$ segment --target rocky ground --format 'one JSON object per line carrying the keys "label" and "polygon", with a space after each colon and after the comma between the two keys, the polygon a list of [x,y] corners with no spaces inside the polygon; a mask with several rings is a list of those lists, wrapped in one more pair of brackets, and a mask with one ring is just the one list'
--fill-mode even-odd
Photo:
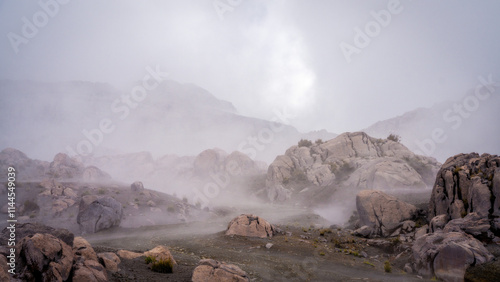
{"label": "rocky ground", "polygon": [[[168,246],[179,265],[179,270],[172,274],[163,274],[153,273],[147,268],[143,257],[130,260],[122,260],[120,271],[112,275],[114,281],[160,281],[166,279],[170,281],[189,281],[192,273],[200,259],[209,258],[237,265],[247,272],[252,281],[422,281],[426,281],[414,275],[404,272],[404,263],[399,262],[408,257],[408,248],[393,240],[383,239],[384,243],[352,236],[349,231],[340,228],[318,227],[323,221],[320,217],[310,214],[283,218],[283,224],[274,225],[279,232],[274,236],[266,239],[236,236],[226,236],[227,220],[149,227],[138,229],[115,229],[91,235],[86,237],[96,249],[110,251],[126,249],[142,252],[160,244]],[[391,265],[391,272],[385,272],[384,265],[387,260]],[[203,234],[196,233],[201,230],[205,230]]]}

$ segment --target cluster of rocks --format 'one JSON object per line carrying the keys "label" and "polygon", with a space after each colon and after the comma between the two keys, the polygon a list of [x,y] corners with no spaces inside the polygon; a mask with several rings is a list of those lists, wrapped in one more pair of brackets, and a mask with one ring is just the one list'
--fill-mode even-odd
{"label": "cluster of rocks", "polygon": [[[44,225],[27,223],[18,225],[16,229],[17,234],[20,239],[16,245],[16,257],[18,258],[14,278],[26,281],[108,281],[108,276],[106,271],[107,267],[98,260],[101,254],[97,254],[86,240],[81,237],[74,237],[74,235],[65,229],[55,229]],[[0,261],[6,258],[8,249],[6,246],[0,246]],[[0,276],[5,277],[5,268],[3,264],[0,270]],[[2,238],[7,235],[8,231],[5,228],[2,232]],[[9,281],[9,278],[2,281]]]}
{"label": "cluster of rocks", "polygon": [[19,180],[35,180],[48,178],[61,180],[62,179],[68,180],[101,181],[110,180],[110,175],[94,166],[85,166],[82,161],[76,158],[69,157],[68,154],[60,153],[55,156],[52,162],[43,161],[30,159],[22,152],[16,149],[10,148],[6,148],[0,152],[0,168],[7,172],[7,167],[11,166],[18,170],[16,177]]}
{"label": "cluster of rocks", "polygon": [[431,186],[436,172],[439,168],[439,163],[433,158],[416,155],[401,144],[393,141],[373,138],[362,132],[342,134],[331,140],[305,146],[293,146],[288,149],[285,154],[277,157],[268,169],[266,181],[267,194],[271,201],[282,201],[290,198],[292,193],[291,189],[287,189],[287,183],[292,182],[296,183],[301,181],[305,183],[303,188],[309,185],[324,187],[333,185],[343,185],[353,191],[358,191],[366,189],[398,189],[402,188],[421,189]]}
{"label": "cluster of rocks", "polygon": [[425,277],[436,277],[445,281],[463,281],[467,269],[472,265],[477,266],[491,261],[495,258],[484,245],[490,242],[500,242],[500,175],[500,157],[487,154],[479,155],[475,153],[457,155],[448,159],[438,172],[431,196],[427,219],[429,223],[417,228],[414,220],[423,214],[416,207],[378,191],[362,191],[357,195],[356,202],[361,228],[354,231],[355,235],[366,237],[389,237],[398,236],[403,241],[412,243],[411,248],[412,253],[411,262],[404,268]]}

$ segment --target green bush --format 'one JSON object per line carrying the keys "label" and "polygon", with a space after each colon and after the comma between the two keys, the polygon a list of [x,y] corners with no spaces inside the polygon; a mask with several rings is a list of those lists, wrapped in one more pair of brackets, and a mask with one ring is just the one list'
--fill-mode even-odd
{"label": "green bush", "polygon": [[310,147],[312,146],[312,142],[309,140],[305,139],[301,139],[298,143],[298,147]]}
{"label": "green bush", "polygon": [[390,134],[387,138],[387,139],[392,141],[400,143],[399,142],[401,141],[401,137],[398,135],[394,134]]}
{"label": "green bush", "polygon": [[24,212],[27,213],[32,212],[30,211],[35,211],[39,210],[39,207],[36,202],[30,200],[26,200],[24,203]]}
{"label": "green bush", "polygon": [[173,271],[173,262],[169,259],[164,259],[156,260],[156,258],[152,257],[148,257],[147,256],[146,261],[150,261],[151,266],[150,266],[152,271],[162,273],[172,273]]}
{"label": "green bush", "polygon": [[98,194],[101,195],[107,194],[108,191],[106,190],[108,189],[102,188],[98,190]]}
{"label": "green bush", "polygon": [[392,269],[391,265],[389,261],[385,261],[384,264],[384,271],[388,273],[389,273],[393,270]]}

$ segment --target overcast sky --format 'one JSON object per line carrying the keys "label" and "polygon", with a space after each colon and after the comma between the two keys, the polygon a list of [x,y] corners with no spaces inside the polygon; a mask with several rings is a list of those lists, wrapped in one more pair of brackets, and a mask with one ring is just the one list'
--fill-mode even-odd
{"label": "overcast sky", "polygon": [[[458,99],[478,83],[478,77],[490,74],[500,81],[500,1],[402,1],[398,4],[391,1],[288,1],[255,0],[132,1],[60,1],[68,4],[44,0],[39,1],[0,1],[0,78],[48,81],[78,80],[108,82],[117,87],[122,87],[143,78],[146,66],[159,66],[177,81],[194,83],[208,90],[217,97],[232,102],[241,114],[268,119],[273,118],[273,110],[286,108],[295,115],[292,124],[302,131],[325,129],[336,133],[359,130],[381,120],[393,117],[418,107],[426,107],[448,99]],[[356,27],[366,33],[366,28],[371,35],[358,35]],[[46,13],[42,7],[45,2],[52,3]],[[370,40],[368,44],[360,39],[365,36]],[[32,23],[37,30],[30,29]]]}

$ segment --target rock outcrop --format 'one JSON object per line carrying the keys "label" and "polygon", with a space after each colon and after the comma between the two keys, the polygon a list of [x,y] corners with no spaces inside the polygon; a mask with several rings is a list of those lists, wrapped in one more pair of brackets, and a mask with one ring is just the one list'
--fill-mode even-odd
{"label": "rock outcrop", "polygon": [[386,194],[380,191],[370,190],[365,190],[358,193],[356,197],[356,204],[361,226],[367,226],[371,231],[370,235],[367,228],[365,228],[358,233],[362,234],[364,237],[377,235],[385,237],[399,235],[405,221],[413,219],[417,216],[417,209],[415,206],[399,200],[392,196]]}
{"label": "rock outcrop", "polygon": [[198,266],[194,269],[192,279],[193,282],[246,282],[250,281],[249,276],[248,278],[247,273],[237,266],[232,264],[228,264],[210,259],[204,259],[199,262]]}
{"label": "rock outcrop", "polygon": [[18,266],[21,279],[25,281],[34,281],[38,279],[42,281],[65,281],[69,278],[73,264],[73,255],[72,248],[61,240],[54,236],[49,234],[43,234],[37,233],[37,234],[24,237],[19,243],[16,251],[19,259]]}
{"label": "rock outcrop", "polygon": [[[52,227],[37,223],[24,223],[20,224],[16,224],[16,237],[21,239],[28,236],[32,236],[38,233],[41,234],[49,234],[59,239],[71,247],[73,244],[74,238],[74,234],[65,229],[57,229]],[[0,238],[1,242],[8,242],[10,231],[4,228],[1,233]]]}
{"label": "rock outcrop", "polygon": [[55,156],[53,161],[50,163],[49,168],[47,174],[51,177],[57,179],[73,179],[89,181],[98,181],[109,180],[111,177],[106,173],[94,166],[89,166],[85,167],[83,163],[79,159],[70,157],[66,154],[60,153]]}
{"label": "rock outcrop", "polygon": [[449,158],[438,172],[430,200],[429,215],[431,218],[439,215],[446,215],[452,220],[463,218],[473,212],[475,220],[482,220],[483,223],[489,222],[491,231],[498,235],[500,234],[500,157],[495,155],[484,154],[480,156],[476,153],[469,154],[460,154]]}
{"label": "rock outcrop", "polygon": [[242,214],[232,220],[229,224],[225,235],[236,235],[250,237],[270,238],[275,234],[275,229],[270,223],[258,216],[250,214]]}
{"label": "rock outcrop", "polygon": [[[366,189],[373,189],[386,190],[406,188],[413,189],[423,189],[432,185],[440,164],[433,158],[415,155],[400,143],[393,141],[373,138],[362,132],[344,133],[333,139],[323,143],[305,144],[290,147],[284,155],[278,156],[268,169],[266,181],[267,190],[276,190],[276,187],[281,185],[286,187],[288,183],[304,182],[304,186],[311,185],[319,187],[327,187],[332,185],[349,187],[349,190],[358,191]],[[276,193],[269,193],[271,202],[277,200]]]}
{"label": "rock outcrop", "polygon": [[[16,149],[12,148],[5,148],[0,153],[0,167],[1,171],[7,172],[8,167],[13,167],[17,170],[16,177],[17,180],[26,180],[43,179],[45,176],[49,166],[49,162],[42,161],[38,160],[34,160],[29,158],[22,152]],[[7,182],[7,175],[6,173],[0,177],[1,182]]]}
{"label": "rock outcrop", "polygon": [[480,241],[462,232],[445,232],[439,231],[434,233],[421,236],[417,239],[412,247],[412,252],[413,268],[418,274],[428,278],[434,276],[445,281],[463,281],[465,273],[468,267],[472,265],[479,265],[491,261],[494,257],[483,245]]}
{"label": "rock outcrop", "polygon": [[96,196],[91,195],[82,197],[79,208],[79,212],[77,218],[77,222],[79,225],[82,233],[94,233],[98,231],[120,225],[123,214],[122,204],[111,197],[107,196],[95,199]]}
{"label": "rock outcrop", "polygon": [[140,192],[144,191],[144,186],[142,182],[140,181],[136,181],[131,184],[131,190],[134,192]]}

